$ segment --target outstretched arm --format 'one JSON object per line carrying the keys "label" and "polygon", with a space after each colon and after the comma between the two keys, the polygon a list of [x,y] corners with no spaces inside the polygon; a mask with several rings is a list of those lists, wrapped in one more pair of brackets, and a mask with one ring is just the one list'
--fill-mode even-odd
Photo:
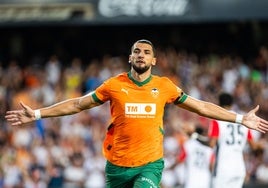
{"label": "outstretched arm", "polygon": [[[237,122],[238,119],[240,119],[242,124],[247,127],[261,132],[264,133],[268,130],[268,121],[265,120],[259,117],[255,114],[258,110],[259,106],[256,107],[243,116],[227,110],[219,106],[212,103],[199,100],[196,99],[192,97],[188,96],[186,100],[182,103],[177,105],[180,107],[203,116],[214,119],[225,121],[233,122]],[[236,117],[241,117],[241,119],[239,118]]]}
{"label": "outstretched arm", "polygon": [[91,94],[87,94],[87,95],[80,97],[66,100],[47,107],[36,110],[34,110],[22,102],[20,104],[22,108],[21,110],[7,111],[5,117],[7,121],[11,123],[11,125],[19,125],[31,122],[41,118],[55,117],[69,115],[81,112],[82,111],[99,105],[99,103],[95,102]]}

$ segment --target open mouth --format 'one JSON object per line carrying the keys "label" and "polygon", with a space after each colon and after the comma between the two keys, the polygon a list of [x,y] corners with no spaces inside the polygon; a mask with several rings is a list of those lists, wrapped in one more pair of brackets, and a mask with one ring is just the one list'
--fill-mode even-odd
{"label": "open mouth", "polygon": [[145,64],[145,62],[141,60],[137,60],[139,61],[136,61],[136,63],[141,64]]}

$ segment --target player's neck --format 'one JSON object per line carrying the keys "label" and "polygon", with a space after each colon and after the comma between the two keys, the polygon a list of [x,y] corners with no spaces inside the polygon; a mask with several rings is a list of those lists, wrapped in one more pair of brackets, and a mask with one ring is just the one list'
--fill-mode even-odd
{"label": "player's neck", "polygon": [[131,75],[133,78],[134,79],[139,82],[143,82],[144,81],[148,78],[149,78],[151,74],[151,70],[150,69],[145,72],[141,74],[137,73],[134,69],[131,69]]}

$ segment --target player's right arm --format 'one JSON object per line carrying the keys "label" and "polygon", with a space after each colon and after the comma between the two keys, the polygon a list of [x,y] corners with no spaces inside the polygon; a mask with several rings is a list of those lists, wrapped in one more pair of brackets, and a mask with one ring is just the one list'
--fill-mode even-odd
{"label": "player's right arm", "polygon": [[213,121],[210,121],[208,132],[209,142],[209,146],[213,148],[216,146],[218,140],[219,134],[219,123],[215,120],[211,120]]}
{"label": "player's right arm", "polygon": [[[96,102],[93,98],[91,93],[88,94],[81,97],[70,99],[60,102],[50,106],[38,109],[39,110],[34,110],[30,107],[26,105],[22,102],[20,103],[22,108],[23,109],[19,110],[7,111],[5,117],[7,121],[11,123],[11,125],[20,125],[34,121],[40,118],[56,117],[61,116],[69,115],[81,112],[82,111],[100,105],[100,103]],[[36,117],[39,116],[39,118]]]}

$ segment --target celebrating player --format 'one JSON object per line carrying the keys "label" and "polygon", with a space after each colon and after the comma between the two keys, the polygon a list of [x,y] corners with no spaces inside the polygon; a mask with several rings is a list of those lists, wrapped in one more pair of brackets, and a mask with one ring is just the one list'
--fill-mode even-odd
{"label": "celebrating player", "polygon": [[43,118],[55,117],[75,114],[102,104],[109,101],[110,103],[111,121],[103,145],[103,153],[107,160],[105,171],[106,173],[106,183],[107,187],[140,187],[147,188],[151,187],[155,188],[159,187],[162,173],[164,167],[163,156],[163,141],[164,133],[163,120],[164,108],[167,103],[173,103],[179,107],[193,112],[206,117],[226,121],[240,123],[249,128],[265,133],[268,129],[268,122],[254,114],[259,110],[259,106],[244,115],[234,113],[212,103],[199,100],[189,96],[180,88],[166,77],[161,77],[151,74],[152,67],[156,65],[155,49],[153,45],[150,41],[142,39],[137,41],[132,45],[129,57],[129,61],[131,68],[129,72],[120,74],[107,80],[94,91],[81,97],[69,99],[50,106],[34,110],[21,101],[21,110],[7,111],[5,118],[12,125],[22,125]]}

